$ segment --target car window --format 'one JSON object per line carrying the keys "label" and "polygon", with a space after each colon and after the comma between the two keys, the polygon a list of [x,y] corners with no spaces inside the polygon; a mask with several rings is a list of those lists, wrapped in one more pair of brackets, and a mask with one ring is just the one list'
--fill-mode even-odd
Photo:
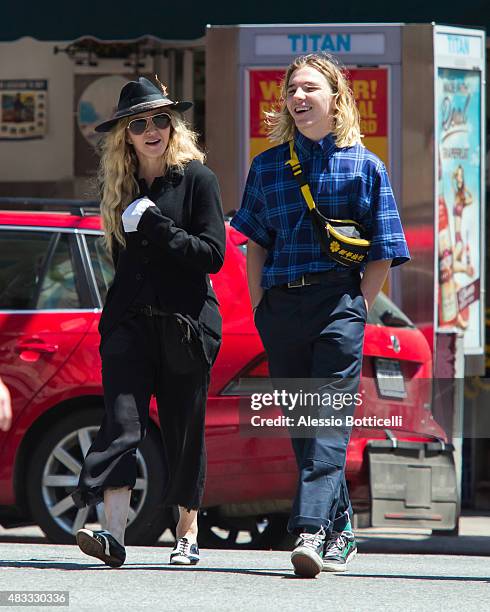
{"label": "car window", "polygon": [[90,235],[86,235],[86,240],[94,272],[95,277],[101,298],[103,303],[105,302],[107,291],[113,279],[114,273],[114,268],[112,260],[104,245],[102,236]]}
{"label": "car window", "polygon": [[33,232],[18,230],[2,230],[0,234],[0,309],[13,310],[25,310],[35,308],[42,272],[50,250],[50,246],[56,236],[51,232]]}
{"label": "car window", "polygon": [[367,323],[384,326],[401,327],[415,327],[411,320],[383,293],[379,293],[377,297],[369,311],[367,319]]}
{"label": "car window", "polygon": [[48,262],[46,273],[41,284],[37,305],[37,309],[75,309],[83,307],[80,290],[78,286],[74,263],[69,241],[69,236],[66,234],[59,234],[54,250]]}

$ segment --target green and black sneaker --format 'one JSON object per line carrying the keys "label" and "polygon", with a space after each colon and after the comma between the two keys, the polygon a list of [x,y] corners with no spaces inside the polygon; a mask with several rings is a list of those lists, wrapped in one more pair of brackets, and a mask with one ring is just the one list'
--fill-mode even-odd
{"label": "green and black sneaker", "polygon": [[323,558],[322,562],[323,566],[322,571],[337,572],[342,572],[347,570],[347,566],[357,553],[357,548],[353,531],[345,530],[340,533],[333,532],[331,536],[325,543]]}
{"label": "green and black sneaker", "polygon": [[315,578],[322,570],[322,556],[325,544],[325,537],[326,533],[323,527],[320,527],[320,530],[315,533],[304,533],[300,534],[298,543],[292,552],[291,559],[294,569],[296,575],[307,578]]}

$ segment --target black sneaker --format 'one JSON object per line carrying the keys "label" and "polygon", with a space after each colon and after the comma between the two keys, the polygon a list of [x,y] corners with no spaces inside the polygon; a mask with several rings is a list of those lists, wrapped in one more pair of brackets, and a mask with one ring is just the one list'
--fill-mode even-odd
{"label": "black sneaker", "polygon": [[300,576],[309,578],[313,578],[321,572],[323,567],[322,560],[326,532],[322,526],[319,531],[313,534],[309,533],[302,533],[300,536],[300,541],[291,554],[291,561],[294,567],[295,573]]}
{"label": "black sneaker", "polygon": [[76,538],[79,548],[86,554],[99,559],[111,567],[118,567],[122,566],[126,558],[125,548],[107,531],[103,530],[99,531],[94,531],[87,529],[81,529],[77,531]]}
{"label": "black sneaker", "polygon": [[197,543],[190,544],[186,537],[177,539],[174,548],[170,555],[170,564],[177,565],[196,565],[200,560],[198,547]]}
{"label": "black sneaker", "polygon": [[357,553],[357,548],[353,531],[344,530],[342,533],[333,533],[326,543],[323,556],[323,571],[338,572],[346,571],[347,566]]}

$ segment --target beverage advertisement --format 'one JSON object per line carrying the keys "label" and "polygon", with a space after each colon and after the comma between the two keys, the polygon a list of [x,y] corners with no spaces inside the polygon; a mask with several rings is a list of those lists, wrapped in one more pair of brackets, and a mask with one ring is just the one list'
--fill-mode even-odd
{"label": "beverage advertisement", "polygon": [[448,68],[439,68],[436,88],[437,118],[437,147],[438,254],[438,328],[458,328],[464,331],[465,352],[470,353],[478,349],[482,343],[480,325],[481,316],[480,279],[481,229],[480,225],[481,199],[481,72]]}

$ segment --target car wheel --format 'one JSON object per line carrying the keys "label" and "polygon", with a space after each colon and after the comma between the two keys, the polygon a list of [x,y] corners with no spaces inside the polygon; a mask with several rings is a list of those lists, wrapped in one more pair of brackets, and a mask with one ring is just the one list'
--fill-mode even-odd
{"label": "car wheel", "polygon": [[[70,494],[76,488],[83,460],[102,422],[103,412],[95,409],[71,415],[49,428],[40,441],[32,456],[27,473],[27,494],[32,517],[53,543],[74,544],[76,531],[86,525],[97,525],[106,526],[103,503],[81,509],[76,508]],[[161,476],[165,471],[158,432],[149,429],[137,452],[137,476],[136,485],[132,492],[125,541],[126,545],[152,545],[171,522],[169,512],[161,506],[164,484]]]}
{"label": "car wheel", "polygon": [[204,509],[199,512],[199,530],[198,541],[200,546],[204,548],[235,549],[283,549],[285,540],[287,536],[287,516],[274,514],[262,517],[242,517],[232,518],[220,516],[219,512],[213,509]]}

